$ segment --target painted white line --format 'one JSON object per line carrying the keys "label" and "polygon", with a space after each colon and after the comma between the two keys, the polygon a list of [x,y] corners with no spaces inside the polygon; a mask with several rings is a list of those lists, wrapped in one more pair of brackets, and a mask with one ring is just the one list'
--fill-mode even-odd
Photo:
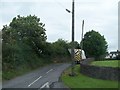
{"label": "painted white line", "polygon": [[40,87],[41,88],[49,88],[49,82],[46,82],[45,84]]}
{"label": "painted white line", "polygon": [[29,87],[40,79],[43,77],[41,76],[34,81],[27,86]]}
{"label": "painted white line", "polygon": [[50,70],[45,73],[48,73],[50,72],[54,69],[50,69]]}

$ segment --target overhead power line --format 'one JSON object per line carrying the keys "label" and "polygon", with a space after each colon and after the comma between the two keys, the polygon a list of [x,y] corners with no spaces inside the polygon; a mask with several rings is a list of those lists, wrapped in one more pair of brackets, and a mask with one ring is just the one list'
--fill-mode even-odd
{"label": "overhead power line", "polygon": [[56,0],[54,0],[59,6],[65,9],[67,8],[61,3]]}

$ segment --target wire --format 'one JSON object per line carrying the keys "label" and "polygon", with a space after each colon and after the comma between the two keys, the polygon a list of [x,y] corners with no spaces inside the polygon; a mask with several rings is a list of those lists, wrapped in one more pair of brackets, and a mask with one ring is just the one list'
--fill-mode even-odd
{"label": "wire", "polygon": [[[62,8],[68,12],[70,13],[72,12],[67,9],[66,8],[64,5],[56,0],[54,0],[56,3],[57,4]],[[67,28],[69,27],[67,26],[64,24],[62,24],[64,23],[59,20],[58,21],[60,23],[62,23],[60,24],[66,27]],[[76,18],[81,20],[81,19],[79,14],[74,15],[76,16]]]}
{"label": "wire", "polygon": [[[54,0],[58,5],[68,12],[70,13],[72,12],[68,9],[61,3],[56,0]],[[77,14],[76,15],[79,19],[79,15]]]}
{"label": "wire", "polygon": [[[66,7],[61,3],[56,0],[54,0],[57,5],[58,5],[62,8],[68,12],[70,12],[68,9],[66,10]],[[58,20],[59,23],[65,27],[67,28],[69,27],[65,25],[65,23],[64,25],[62,21]],[[67,11],[67,10],[68,10],[69,11]]]}
{"label": "wire", "polygon": [[54,0],[58,5],[65,9],[67,8],[61,3],[56,0]]}

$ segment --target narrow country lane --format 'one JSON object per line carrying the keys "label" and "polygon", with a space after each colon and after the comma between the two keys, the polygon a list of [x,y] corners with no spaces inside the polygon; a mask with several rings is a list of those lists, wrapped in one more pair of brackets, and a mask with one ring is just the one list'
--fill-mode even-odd
{"label": "narrow country lane", "polygon": [[38,69],[25,75],[21,76],[18,77],[9,81],[1,83],[3,84],[3,88],[42,88],[47,87],[48,89],[50,84],[51,85],[53,83],[58,81],[60,76],[63,71],[64,70],[71,65],[68,63],[61,63],[59,64],[54,64],[44,67],[40,69]]}

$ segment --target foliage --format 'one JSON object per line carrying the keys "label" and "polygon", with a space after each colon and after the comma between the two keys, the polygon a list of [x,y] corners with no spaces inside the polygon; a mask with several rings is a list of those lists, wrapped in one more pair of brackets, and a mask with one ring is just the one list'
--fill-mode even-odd
{"label": "foliage", "polygon": [[5,25],[2,30],[2,36],[3,42],[2,40],[3,48],[2,46],[3,58],[3,63],[2,61],[3,66],[3,70],[6,71],[13,70],[19,67],[20,66],[27,64],[28,65],[32,68],[36,67],[37,65],[37,63],[36,62],[40,59],[38,59],[40,56],[43,49],[43,47],[45,43],[47,38],[46,37],[45,30],[44,28],[45,24],[41,23],[39,18],[35,17],[37,16],[32,16],[30,15],[26,17],[22,17],[18,15],[17,17],[13,18],[13,19],[9,26]]}
{"label": "foliage", "polygon": [[[74,48],[76,49],[80,49],[80,46],[78,42],[76,41],[74,41]],[[72,48],[72,43],[71,41],[68,45],[69,48]]]}
{"label": "foliage", "polygon": [[53,48],[53,55],[55,56],[59,56],[57,55],[61,56],[65,56],[69,55],[68,49],[68,45],[67,41],[61,40],[63,39],[59,39],[51,45],[53,46],[52,50]]}
{"label": "foliage", "polygon": [[116,59],[119,60],[120,60],[120,54],[118,55],[117,55]]}
{"label": "foliage", "polygon": [[[20,71],[20,73],[24,72],[24,69],[22,68],[28,68],[28,71],[35,68],[40,67],[49,63],[52,63],[54,60],[54,58],[57,58],[60,62],[62,57],[64,61],[66,58],[64,57],[69,57],[68,46],[69,43],[67,41],[60,39],[59,39],[55,42],[51,43],[47,42],[47,37],[45,31],[46,31],[44,27],[45,27],[45,23],[44,25],[41,21],[40,23],[40,18],[37,18],[37,16],[31,16],[31,15],[24,17],[25,16],[21,17],[19,14],[18,16],[13,18],[13,19],[8,26],[6,25],[3,26],[2,33],[2,60],[3,78],[5,79],[9,79],[15,76],[19,74],[19,72],[15,75],[13,74],[16,73],[18,71]],[[27,71],[26,69],[25,71]]]}
{"label": "foliage", "polygon": [[117,51],[118,55],[116,57],[117,60],[120,60],[120,51],[118,49]]}
{"label": "foliage", "polygon": [[47,38],[46,37],[45,31],[46,31],[44,28],[45,24],[44,24],[40,22],[40,18],[35,17],[37,16],[32,16],[30,15],[26,17],[20,17],[18,14],[18,17],[13,18],[12,22],[10,23],[10,27],[12,27],[14,36],[16,36],[14,37],[18,39],[16,40],[22,41],[28,44],[35,50],[37,54],[40,54],[41,50],[42,52],[43,45],[44,45]]}
{"label": "foliage", "polygon": [[107,46],[108,46],[106,41],[104,37],[105,36],[101,36],[100,33],[93,30],[91,31],[90,31],[85,34],[82,43],[83,41],[83,49],[85,52],[88,58],[89,57],[93,57],[97,58],[104,57],[107,51]]}

